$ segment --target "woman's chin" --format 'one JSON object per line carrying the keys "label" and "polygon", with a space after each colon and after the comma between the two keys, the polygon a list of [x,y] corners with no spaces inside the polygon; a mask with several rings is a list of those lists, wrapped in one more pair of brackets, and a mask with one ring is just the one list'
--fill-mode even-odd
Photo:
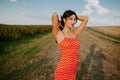
{"label": "woman's chin", "polygon": [[74,28],[74,26],[71,26],[71,28]]}
{"label": "woman's chin", "polygon": [[69,26],[69,28],[73,28],[75,26]]}
{"label": "woman's chin", "polygon": [[70,29],[74,27],[72,26],[69,27]]}

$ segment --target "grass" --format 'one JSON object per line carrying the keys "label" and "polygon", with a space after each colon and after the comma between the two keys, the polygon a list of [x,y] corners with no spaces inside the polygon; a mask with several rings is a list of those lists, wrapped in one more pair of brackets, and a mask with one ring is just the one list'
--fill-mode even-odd
{"label": "grass", "polygon": [[[5,40],[1,40],[0,43],[1,41],[0,55],[10,54],[11,53],[17,49],[17,47],[18,47],[23,44],[30,44],[28,43],[32,42],[33,39],[36,39],[41,37],[45,35],[46,34],[35,34],[37,35],[29,36],[25,36],[23,37],[19,40],[14,40],[16,41],[11,40],[7,41]],[[36,47],[38,47],[36,46],[32,48],[29,50],[29,51],[35,48]],[[21,49],[22,51],[22,48]],[[28,50],[27,49],[27,51],[28,51]],[[26,52],[25,51],[25,53],[26,53]]]}
{"label": "grass", "polygon": [[[22,69],[26,69],[26,66],[29,66],[33,61],[38,62],[40,62],[38,61],[42,59],[48,54],[41,54],[37,52],[41,52],[43,51],[43,47],[46,42],[47,41],[48,41],[47,43],[49,42],[49,38],[48,40],[44,40],[49,37],[50,33],[47,33],[43,35],[38,35],[31,38],[25,38],[22,40],[18,42],[17,41],[10,44],[10,45],[9,44],[7,44],[11,42],[9,42],[5,44],[3,45],[8,48],[11,47],[11,50],[8,49],[8,52],[7,50],[5,54],[4,51],[0,56],[0,79],[1,79],[6,76],[8,77],[14,74],[16,74],[16,71],[18,72],[21,71]],[[39,56],[39,58],[35,58],[33,57],[38,57],[36,56],[34,55],[38,55],[38,54],[42,56]],[[11,45],[15,45],[13,46],[11,46]],[[31,66],[30,69],[32,68]],[[17,75],[18,74],[20,73],[17,73]],[[9,45],[8,47],[7,45],[8,45]],[[8,74],[10,75],[7,75]]]}
{"label": "grass", "polygon": [[[38,68],[40,67],[44,64],[45,64],[50,60],[48,59],[43,59],[39,61],[32,64],[28,64],[28,65],[23,67],[20,69],[18,69],[7,75],[6,76],[4,79],[5,80],[10,80],[14,79],[15,80],[19,79],[28,74],[32,72],[36,69],[40,69]],[[44,73],[43,71],[43,73],[41,72],[44,68],[38,71],[40,71],[39,75],[40,73],[40,75]],[[48,67],[48,69],[49,69],[49,68]]]}

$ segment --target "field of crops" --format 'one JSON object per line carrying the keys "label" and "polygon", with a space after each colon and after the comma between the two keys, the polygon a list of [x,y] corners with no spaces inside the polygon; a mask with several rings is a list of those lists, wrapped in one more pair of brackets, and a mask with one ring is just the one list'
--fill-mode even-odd
{"label": "field of crops", "polygon": [[105,26],[103,27],[92,27],[90,28],[89,26],[89,29],[95,32],[109,37],[115,39],[119,41],[120,39],[120,26]]}
{"label": "field of crops", "polygon": [[25,36],[31,36],[37,34],[41,34],[46,33],[51,31],[51,29],[50,25],[5,25],[1,24],[0,27],[0,40],[18,40],[22,37]]}
{"label": "field of crops", "polygon": [[8,54],[11,53],[16,50],[19,45],[24,44],[28,44],[32,39],[40,37],[46,35],[44,34],[49,34],[47,33],[51,32],[51,25],[6,25],[0,24],[0,48],[1,46],[0,51],[0,55],[4,54]]}

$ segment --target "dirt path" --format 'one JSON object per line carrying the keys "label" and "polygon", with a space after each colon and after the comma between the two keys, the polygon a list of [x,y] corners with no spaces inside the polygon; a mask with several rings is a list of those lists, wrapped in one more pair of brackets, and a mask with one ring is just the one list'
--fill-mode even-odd
{"label": "dirt path", "polygon": [[[78,59],[81,59],[80,62],[77,78],[77,80],[120,80],[120,74],[119,76],[120,70],[120,58],[119,60],[120,54],[119,55],[120,51],[120,45],[115,43],[112,42],[114,41],[104,39],[104,38],[99,37],[97,33],[93,32],[92,31],[92,35],[88,30],[87,28],[86,31],[85,31],[81,34],[79,38],[80,38],[81,44],[80,58]],[[100,35],[103,37],[105,36]]]}
{"label": "dirt path", "polygon": [[[120,44],[112,43],[114,42],[98,37],[100,36],[92,35],[97,33],[92,32],[92,34],[86,29],[85,31],[80,34],[79,38],[80,42],[80,46],[79,59],[79,63],[77,75],[77,80],[120,80],[120,58],[119,60],[120,54]],[[59,60],[60,56],[60,52],[56,42],[52,34],[52,32],[49,36],[45,37],[44,41],[43,39],[43,44],[44,48],[39,52],[35,54],[32,57],[28,62],[31,62],[27,65],[26,65],[20,69],[18,69],[12,72],[4,77],[3,80],[54,80],[53,75],[56,65]]]}
{"label": "dirt path", "polygon": [[[92,34],[96,36],[98,36],[101,38],[108,40],[108,41],[114,42],[114,43],[120,44],[120,38],[119,38],[120,36],[119,33],[116,32],[116,35],[115,35],[115,30],[114,33],[111,33],[111,36],[109,30],[107,32],[105,32],[101,30],[101,31],[99,31],[99,28],[94,30],[94,28],[88,28],[87,31],[89,31]],[[120,28],[117,29],[120,30]],[[103,29],[104,30],[104,28]],[[105,27],[106,28],[106,27]],[[111,27],[110,28],[111,28]],[[108,28],[109,29],[109,28]],[[114,28],[113,28],[114,29]],[[106,30],[106,29],[105,30]],[[108,32],[108,33],[107,33]]]}

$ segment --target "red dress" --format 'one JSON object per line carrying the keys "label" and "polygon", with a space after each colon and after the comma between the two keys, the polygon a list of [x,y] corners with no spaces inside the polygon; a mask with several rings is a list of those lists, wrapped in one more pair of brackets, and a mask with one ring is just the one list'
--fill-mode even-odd
{"label": "red dress", "polygon": [[76,80],[76,76],[78,64],[78,55],[80,44],[78,38],[69,38],[65,37],[58,45],[59,45],[61,52],[60,60],[57,65],[54,75],[55,80]]}

